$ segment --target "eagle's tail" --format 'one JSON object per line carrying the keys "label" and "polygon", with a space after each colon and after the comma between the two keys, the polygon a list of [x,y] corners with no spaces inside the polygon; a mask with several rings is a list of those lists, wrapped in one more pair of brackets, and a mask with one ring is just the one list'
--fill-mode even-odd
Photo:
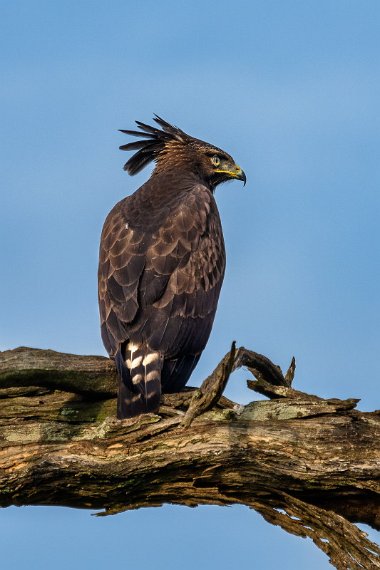
{"label": "eagle's tail", "polygon": [[129,342],[126,347],[123,354],[119,351],[115,358],[116,364],[119,374],[118,402],[117,407],[117,417],[120,419],[130,418],[144,413],[157,412],[160,404],[161,388],[161,372],[163,364],[163,359],[159,352],[154,352],[143,345],[139,345]]}

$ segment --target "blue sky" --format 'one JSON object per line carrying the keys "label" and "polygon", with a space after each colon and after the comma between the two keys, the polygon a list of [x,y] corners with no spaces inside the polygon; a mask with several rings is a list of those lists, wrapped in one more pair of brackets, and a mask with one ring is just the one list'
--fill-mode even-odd
{"label": "blue sky", "polygon": [[[3,276],[0,282],[0,350],[25,345],[78,353],[105,354],[99,336],[96,291],[97,251],[102,222],[113,204],[148,178],[149,168],[132,179],[121,170],[126,157],[117,147],[125,141],[118,128],[131,128],[134,118],[149,122],[154,111],[189,133],[226,149],[247,172],[247,187],[236,182],[220,187],[217,192],[228,252],[228,267],[212,337],[190,383],[196,384],[213,368],[233,340],[266,355],[285,368],[294,353],[298,363],[295,387],[327,397],[362,397],[361,410],[380,409],[378,355],[380,336],[379,258],[380,6],[377,1],[284,0],[220,2],[87,1],[47,2],[0,2],[1,130],[0,240]],[[144,568],[155,561],[158,568],[175,568],[187,548],[194,553],[182,563],[184,568],[202,567],[200,549],[207,543],[208,566],[226,569],[254,560],[259,568],[325,568],[328,560],[306,541],[297,540],[263,522],[255,513],[243,508],[205,508],[193,510],[166,506],[99,520],[80,510],[34,508],[8,509],[0,513],[1,549],[9,568],[64,568],[75,559],[77,567],[102,568],[108,561]],[[244,387],[245,372],[234,375],[227,394],[242,403],[253,397]],[[154,535],[153,548],[146,548],[146,532]],[[172,561],[163,555],[166,547],[171,549]]]}

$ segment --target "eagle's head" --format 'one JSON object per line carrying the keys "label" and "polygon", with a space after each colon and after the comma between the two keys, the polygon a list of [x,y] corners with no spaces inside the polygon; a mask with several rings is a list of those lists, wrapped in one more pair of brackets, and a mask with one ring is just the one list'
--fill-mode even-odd
{"label": "eagle's head", "polygon": [[124,164],[124,169],[131,175],[136,174],[152,161],[156,161],[156,167],[154,173],[158,173],[174,169],[179,170],[183,173],[190,172],[198,177],[212,189],[221,183],[233,179],[242,180],[245,185],[246,179],[244,171],[238,166],[230,155],[221,149],[203,141],[190,136],[176,127],[171,125],[155,114],[154,120],[161,128],[161,129],[136,121],[140,131],[128,130],[120,130],[124,133],[133,136],[143,137],[143,139],[120,146],[120,150],[139,150]]}

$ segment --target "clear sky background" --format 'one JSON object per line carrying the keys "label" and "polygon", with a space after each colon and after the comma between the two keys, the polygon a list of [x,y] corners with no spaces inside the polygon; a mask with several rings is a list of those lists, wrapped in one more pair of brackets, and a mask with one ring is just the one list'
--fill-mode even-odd
{"label": "clear sky background", "polygon": [[[134,118],[149,122],[154,111],[191,134],[226,149],[247,172],[247,186],[235,181],[217,190],[228,255],[227,272],[212,336],[190,384],[198,384],[220,360],[234,339],[286,368],[293,354],[297,360],[296,388],[327,397],[362,397],[361,410],[380,409],[379,183],[380,179],[380,2],[367,0],[168,1],[1,1],[0,6],[1,123],[0,156],[0,248],[2,276],[0,283],[0,350],[24,345],[83,354],[105,354],[99,335],[96,282],[98,245],[102,222],[113,204],[149,178],[149,168],[132,179],[121,169],[128,156],[117,148],[127,141],[118,128],[133,128]],[[55,508],[12,508],[0,511],[0,546],[2,565],[6,569],[127,568],[216,568],[226,570],[238,567],[322,570],[331,566],[313,545],[266,524],[260,516],[242,507],[189,509],[168,506],[103,518],[91,517],[89,512]],[[234,375],[227,394],[243,404],[253,397],[244,386],[246,372]]]}

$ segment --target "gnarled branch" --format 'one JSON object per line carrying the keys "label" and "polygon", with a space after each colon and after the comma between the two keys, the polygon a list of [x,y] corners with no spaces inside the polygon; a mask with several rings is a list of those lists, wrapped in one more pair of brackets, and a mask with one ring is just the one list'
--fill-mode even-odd
{"label": "gnarled branch", "polygon": [[[380,530],[380,412],[365,413],[354,409],[358,400],[326,400],[294,390],[291,386],[295,368],[294,359],[286,375],[265,356],[234,346],[199,390],[190,389],[163,397],[160,415],[149,414],[123,421],[115,419],[115,398],[116,376],[112,362],[103,357],[66,355],[52,351],[23,348],[0,353],[0,505],[61,505],[104,510],[108,514],[128,509],[172,503],[193,506],[201,504],[244,504],[260,512],[266,520],[300,536],[309,536],[338,569],[380,568],[380,550],[353,523],[362,521]],[[221,396],[230,373],[239,366],[245,366],[257,379],[247,381],[250,388],[272,399],[239,406]]]}

